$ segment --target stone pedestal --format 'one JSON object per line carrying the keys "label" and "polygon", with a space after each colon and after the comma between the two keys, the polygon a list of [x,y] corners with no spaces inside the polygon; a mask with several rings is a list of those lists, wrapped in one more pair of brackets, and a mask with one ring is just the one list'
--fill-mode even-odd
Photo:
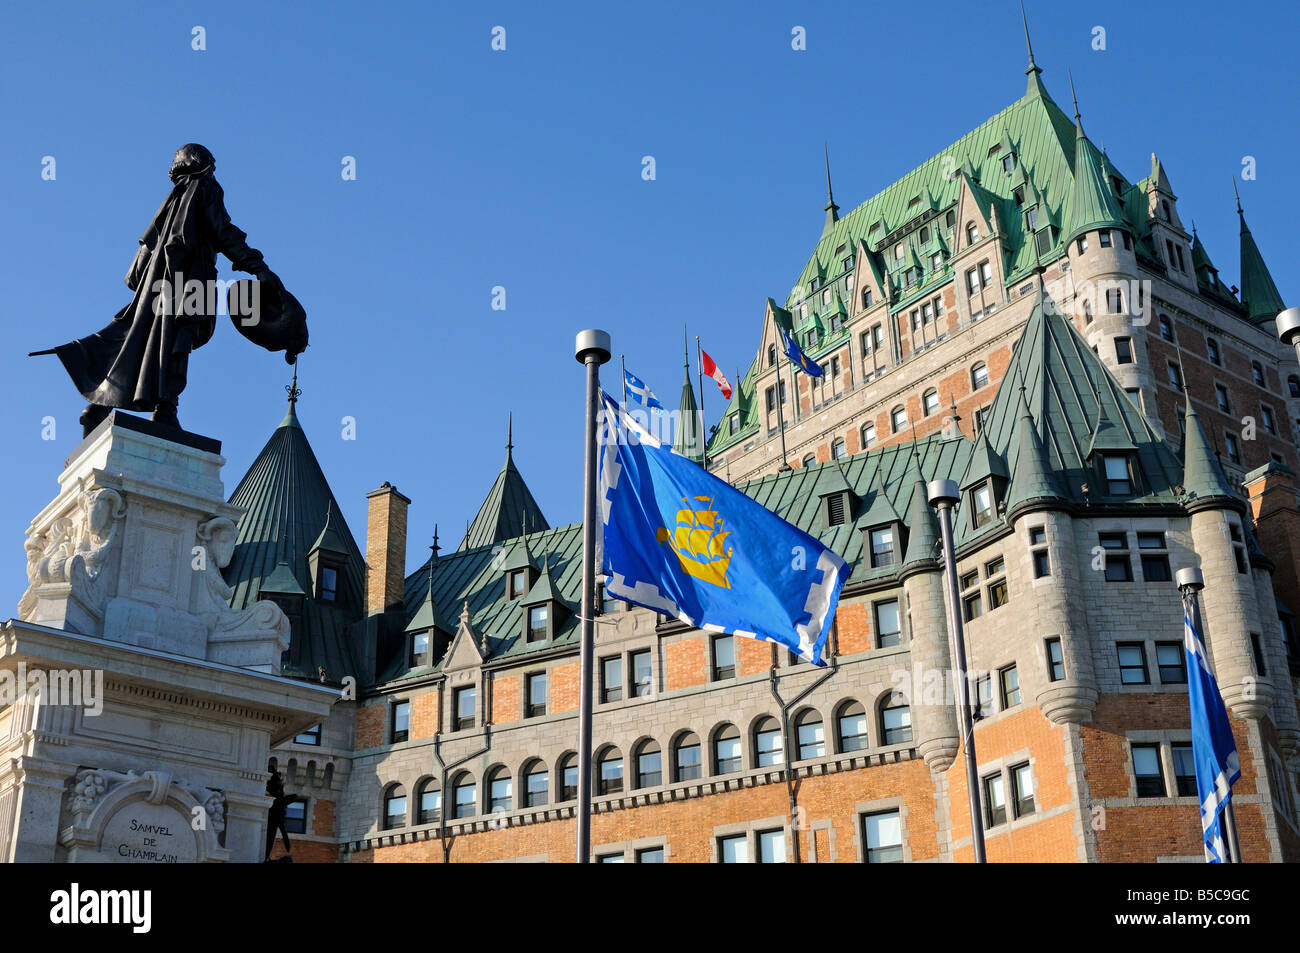
{"label": "stone pedestal", "polygon": [[275,604],[263,601],[243,611],[232,610],[220,571],[231,558],[239,510],[224,503],[219,443],[115,412],[73,451],[59,480],[60,492],[28,529],[28,589],[19,604],[19,619],[0,624],[0,860],[88,862],[257,862],[263,858],[268,797],[264,794],[270,748],[327,717],[336,693],[328,688],[278,677],[280,652],[287,647],[288,622]]}

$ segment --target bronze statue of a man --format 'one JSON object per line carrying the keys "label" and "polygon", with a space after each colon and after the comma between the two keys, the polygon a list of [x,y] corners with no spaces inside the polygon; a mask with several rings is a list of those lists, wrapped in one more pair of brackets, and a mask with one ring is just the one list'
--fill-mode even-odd
{"label": "bronze statue of a man", "polygon": [[155,422],[178,427],[177,402],[186,384],[189,353],[207,342],[214,333],[217,310],[216,253],[222,252],[237,270],[252,274],[260,281],[236,283],[254,289],[261,300],[253,318],[232,319],[239,332],[270,351],[283,350],[290,364],[307,345],[305,312],[265,263],[261,253],[247,244],[245,233],[233,225],[224,205],[223,189],[214,177],[215,159],[204,146],[190,142],[176,151],[169,174],[174,186],[140,240],[139,247],[124,280],[135,296],[102,331],[37,354],[56,353],[88,405],[80,420],[87,435],[114,408],[151,412]]}

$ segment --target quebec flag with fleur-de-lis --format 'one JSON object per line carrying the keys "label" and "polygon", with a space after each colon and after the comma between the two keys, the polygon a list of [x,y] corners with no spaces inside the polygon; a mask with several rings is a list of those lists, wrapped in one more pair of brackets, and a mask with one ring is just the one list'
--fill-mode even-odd
{"label": "quebec flag with fleur-de-lis", "polygon": [[843,584],[851,571],[847,563],[827,546],[663,444],[604,392],[598,424],[599,509],[603,527],[603,566],[606,594],[671,616],[702,630],[777,642],[806,660],[824,666],[823,650]]}

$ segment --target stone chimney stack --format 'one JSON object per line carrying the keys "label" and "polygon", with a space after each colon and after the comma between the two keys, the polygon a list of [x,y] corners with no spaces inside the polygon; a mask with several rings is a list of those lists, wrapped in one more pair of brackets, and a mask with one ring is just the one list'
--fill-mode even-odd
{"label": "stone chimney stack", "polygon": [[386,481],[379,488],[367,494],[368,504],[366,559],[368,569],[366,590],[366,614],[374,616],[401,604],[403,597],[407,527],[407,511],[411,501]]}

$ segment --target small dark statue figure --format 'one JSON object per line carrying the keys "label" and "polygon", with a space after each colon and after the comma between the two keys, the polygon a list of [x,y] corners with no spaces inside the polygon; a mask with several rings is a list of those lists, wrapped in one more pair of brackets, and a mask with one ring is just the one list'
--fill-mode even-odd
{"label": "small dark statue figure", "polygon": [[269,811],[268,818],[265,860],[269,861],[277,833],[281,835],[286,854],[291,853],[291,844],[285,825],[286,812],[289,805],[301,799],[298,795],[286,795],[282,778],[277,768],[271,767],[271,774],[266,787],[266,794],[274,799]]}
{"label": "small dark statue figure", "polygon": [[224,205],[222,188],[214,177],[215,159],[203,145],[190,143],[177,150],[169,174],[174,186],[143,235],[125,280],[135,296],[101,332],[36,354],[57,354],[88,406],[80,418],[86,435],[115,408],[151,412],[154,422],[179,428],[177,401],[186,384],[189,352],[205,344],[214,334],[217,310],[216,253],[222,252],[236,269],[256,276],[257,282],[233,282],[227,291],[232,321],[241,334],[270,351],[283,350],[290,365],[307,345],[306,313],[266,264],[261,253],[247,244],[245,233],[233,225]]}

